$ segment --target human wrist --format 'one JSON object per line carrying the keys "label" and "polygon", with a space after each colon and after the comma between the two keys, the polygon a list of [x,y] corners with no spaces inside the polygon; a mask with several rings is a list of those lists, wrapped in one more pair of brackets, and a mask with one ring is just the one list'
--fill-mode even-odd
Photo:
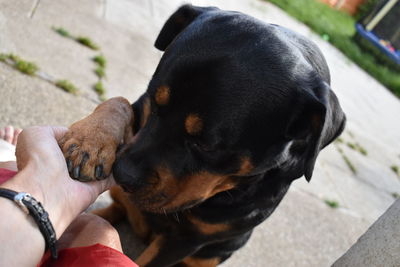
{"label": "human wrist", "polygon": [[64,200],[63,196],[57,193],[57,185],[50,182],[56,180],[58,175],[63,175],[50,170],[44,170],[39,167],[41,166],[36,164],[32,161],[27,164],[15,177],[2,184],[1,187],[9,189],[18,192],[23,192],[28,193],[34,197],[37,201],[41,203],[43,207],[49,215],[50,220],[55,230],[57,237],[60,237],[69,224],[74,218]]}

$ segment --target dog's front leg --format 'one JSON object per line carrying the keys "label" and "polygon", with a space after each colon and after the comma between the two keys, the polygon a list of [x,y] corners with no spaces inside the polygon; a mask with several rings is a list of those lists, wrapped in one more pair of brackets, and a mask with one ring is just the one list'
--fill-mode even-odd
{"label": "dog's front leg", "polygon": [[[139,266],[152,267],[162,267],[173,266],[180,263],[185,259],[197,251],[200,247],[194,240],[190,240],[185,238],[181,238],[178,236],[173,236],[157,235],[150,244],[135,261]],[[186,266],[192,266],[190,265],[185,265]]]}
{"label": "dog's front leg", "polygon": [[112,165],[115,160],[115,156],[118,145],[128,138],[132,135],[132,127],[134,115],[129,101],[122,97],[116,97],[108,100],[101,104],[87,117],[71,125],[68,131],[59,143],[66,159],[69,173],[72,178],[82,181],[98,180],[106,178],[111,172]]}

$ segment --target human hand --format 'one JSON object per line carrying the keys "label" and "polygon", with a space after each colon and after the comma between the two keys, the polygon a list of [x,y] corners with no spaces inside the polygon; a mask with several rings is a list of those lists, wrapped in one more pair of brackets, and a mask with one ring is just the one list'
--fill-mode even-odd
{"label": "human hand", "polygon": [[32,127],[24,130],[19,136],[16,149],[17,165],[21,175],[17,175],[12,181],[9,187],[3,186],[19,192],[27,192],[40,201],[49,214],[51,220],[56,231],[58,237],[72,221],[79,214],[95,201],[99,194],[110,188],[114,183],[113,177],[100,181],[83,183],[73,180],[69,176],[64,156],[59,147],[58,142],[67,131],[67,128],[59,127]]}

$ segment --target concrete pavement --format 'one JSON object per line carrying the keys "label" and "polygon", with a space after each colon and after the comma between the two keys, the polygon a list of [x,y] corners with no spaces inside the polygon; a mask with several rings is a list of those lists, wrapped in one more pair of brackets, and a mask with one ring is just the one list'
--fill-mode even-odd
{"label": "concrete pavement", "polygon": [[[216,1],[196,0],[192,4],[217,6],[223,9],[238,10],[268,22],[282,25],[301,33],[316,42],[323,52],[331,69],[332,85],[349,120],[341,143],[337,142],[327,148],[320,154],[314,175],[309,185],[303,178],[296,181],[282,203],[271,217],[256,229],[249,243],[226,262],[223,266],[329,266],[350,247],[365,230],[394,202],[396,194],[400,194],[400,179],[390,167],[400,165],[400,126],[398,118],[400,103],[388,90],[351,62],[336,49],[313,33],[305,26],[267,2],[256,0],[220,0]],[[40,79],[22,74],[0,62],[0,126],[8,124],[23,127],[40,124],[57,124],[66,126],[88,114],[97,105],[96,96],[91,87],[96,81],[91,58],[99,53],[82,46],[55,33],[51,27],[63,27],[73,34],[88,36],[99,45],[108,62],[105,83],[107,97],[122,95],[133,101],[144,91],[162,53],[153,48],[153,43],[165,20],[183,2],[175,0],[144,1],[136,0],[57,0],[22,0],[16,1],[0,0],[0,52],[16,54],[24,59],[36,62],[42,70],[53,76],[73,81],[83,93],[79,96],[71,95]],[[120,232],[124,242],[124,250],[131,255],[137,253],[135,237],[130,236],[128,225],[119,225]],[[325,204],[326,200],[335,201],[340,207],[334,209]],[[96,205],[105,205],[109,200],[105,194]]]}

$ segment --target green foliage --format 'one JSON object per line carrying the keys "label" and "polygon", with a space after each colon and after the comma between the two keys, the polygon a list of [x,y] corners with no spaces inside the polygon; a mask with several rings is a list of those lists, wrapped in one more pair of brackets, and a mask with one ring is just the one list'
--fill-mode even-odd
{"label": "green foliage", "polygon": [[59,80],[57,81],[56,81],[55,85],[60,88],[69,93],[75,94],[75,95],[77,94],[79,90],[70,82],[67,80]]}
{"label": "green foliage", "polygon": [[105,91],[105,89],[101,81],[99,81],[95,84],[94,88],[95,92],[100,96],[104,95]]}
{"label": "green foliage", "polygon": [[102,55],[98,55],[94,57],[93,60],[96,63],[101,67],[104,68],[106,67],[107,62],[104,56]]}
{"label": "green foliage", "polygon": [[64,28],[60,27],[56,28],[55,27],[51,28],[56,32],[62,36],[67,37],[71,37],[70,33],[66,30]]}
{"label": "green foliage", "polygon": [[329,36],[328,41],[340,50],[350,59],[391,90],[395,94],[400,98],[400,72],[383,65],[371,54],[362,49],[353,38],[355,34],[355,19],[348,14],[332,9],[328,6],[318,1],[312,0],[268,0],[272,3],[283,9],[291,15],[304,23],[321,36]]}
{"label": "green foliage", "polygon": [[359,19],[361,19],[370,13],[375,6],[380,0],[365,0],[358,8],[357,15],[356,13],[355,18],[358,22]]}
{"label": "green foliage", "polygon": [[4,62],[8,59],[8,55],[3,53],[0,53],[0,61],[2,62]]}
{"label": "green foliage", "polygon": [[38,67],[35,63],[21,60],[20,60],[16,62],[15,63],[15,68],[21,72],[26,74],[29,75],[34,75],[38,69]]}
{"label": "green foliage", "polygon": [[393,198],[397,199],[400,198],[400,195],[398,193],[394,192],[391,194]]}
{"label": "green foliage", "polygon": [[81,36],[77,37],[74,39],[81,44],[93,50],[99,50],[99,46],[93,42],[90,38]]}
{"label": "green foliage", "polygon": [[95,70],[96,75],[100,78],[106,77],[105,76],[105,70],[104,68],[99,66],[99,68],[98,66]]}
{"label": "green foliage", "polygon": [[391,168],[392,171],[398,175],[400,175],[400,171],[398,166],[396,165],[392,165]]}
{"label": "green foliage", "polygon": [[336,201],[330,200],[326,200],[324,201],[329,207],[333,208],[337,208],[339,207],[339,203]]}
{"label": "green foliage", "polygon": [[352,172],[353,174],[357,174],[357,171],[355,167],[347,156],[346,156],[341,148],[337,146],[337,148],[342,157],[346,164]]}
{"label": "green foliage", "polygon": [[359,152],[365,156],[367,155],[367,153],[366,149],[362,147],[359,143],[353,143],[347,142],[347,146],[350,148]]}
{"label": "green foliage", "polygon": [[5,62],[7,63],[7,59],[8,61],[9,59],[8,64],[12,65],[14,68],[25,74],[29,75],[33,75],[37,72],[39,68],[36,64],[32,62],[26,61],[22,59],[16,55],[11,53],[12,54],[7,54],[1,53],[0,56],[0,61]]}

